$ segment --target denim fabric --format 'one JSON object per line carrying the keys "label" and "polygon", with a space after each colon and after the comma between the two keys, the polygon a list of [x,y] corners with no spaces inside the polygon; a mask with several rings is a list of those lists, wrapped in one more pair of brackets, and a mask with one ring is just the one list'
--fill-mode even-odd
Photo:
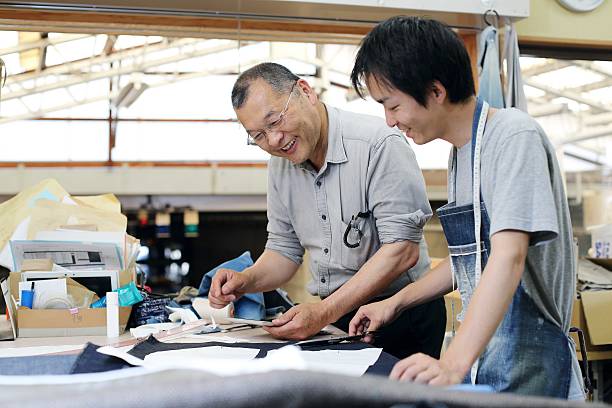
{"label": "denim fabric", "polygon": [[70,374],[72,366],[77,359],[78,355],[44,355],[40,356],[32,356],[14,357],[0,358],[0,375],[57,375]]}
{"label": "denim fabric", "polygon": [[499,50],[497,30],[494,26],[489,26],[481,33],[479,46],[480,54],[479,62],[480,68],[480,72],[478,80],[479,86],[479,96],[486,101],[494,108],[504,108],[504,101],[500,76]]}
{"label": "denim fabric", "polygon": [[[479,359],[475,384],[487,384],[497,391],[562,398],[568,398],[571,370],[571,356],[568,344],[568,338],[561,329],[546,319],[524,290],[521,282],[514,294],[510,305],[502,321]],[[456,207],[454,193],[449,194],[449,203],[437,210],[448,244],[452,267],[461,296],[463,311],[458,320],[462,320],[475,289],[476,261],[477,252],[473,204]],[[489,236],[490,222],[486,208],[481,198],[481,261],[483,271],[491,249]],[[449,184],[454,183],[456,164],[452,163],[449,174]],[[482,102],[479,98],[474,121],[476,125],[476,117],[480,112]],[[476,133],[475,125],[472,134],[472,145],[475,145]],[[454,184],[448,188],[450,192],[454,192]],[[469,373],[464,382],[470,383]]]}
{"label": "denim fabric", "polygon": [[85,348],[75,360],[70,372],[70,374],[95,373],[121,369],[131,367],[128,363],[117,357],[105,355],[97,352],[99,346],[92,343],[87,343]]}
{"label": "denim fabric", "polygon": [[[259,320],[263,320],[266,316],[263,293],[259,292],[244,295],[234,303],[235,313],[236,317],[247,319]],[[248,250],[237,258],[227,261],[214,268],[204,275],[199,288],[199,292],[198,296],[203,296],[207,297],[209,292],[212,280],[216,273],[220,269],[229,269],[241,272],[245,269],[253,265],[253,261]]]}

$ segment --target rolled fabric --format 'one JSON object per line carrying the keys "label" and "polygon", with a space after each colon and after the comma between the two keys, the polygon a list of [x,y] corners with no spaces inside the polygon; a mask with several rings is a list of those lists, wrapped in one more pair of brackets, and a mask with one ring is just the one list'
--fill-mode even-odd
{"label": "rolled fabric", "polygon": [[219,324],[228,324],[232,322],[226,319],[234,317],[234,304],[230,303],[221,309],[217,309],[210,306],[209,298],[198,297],[193,299],[192,306],[193,308],[201,318],[206,318],[212,321],[211,316],[214,318],[214,321]]}

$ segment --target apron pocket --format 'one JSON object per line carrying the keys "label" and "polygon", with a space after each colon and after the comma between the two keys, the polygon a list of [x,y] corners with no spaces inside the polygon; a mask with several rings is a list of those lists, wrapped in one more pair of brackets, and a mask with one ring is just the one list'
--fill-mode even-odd
{"label": "apron pocket", "polygon": [[[462,322],[475,288],[475,266],[477,247],[475,243],[457,246],[448,246],[452,264],[452,269],[455,275],[456,284],[461,296],[462,308],[461,313],[457,316],[457,320]],[[488,259],[488,251],[483,241],[481,244],[482,264],[482,268],[484,268]]]}

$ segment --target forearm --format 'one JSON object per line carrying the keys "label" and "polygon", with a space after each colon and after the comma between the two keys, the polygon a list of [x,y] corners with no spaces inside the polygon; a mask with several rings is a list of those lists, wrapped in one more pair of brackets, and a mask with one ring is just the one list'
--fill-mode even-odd
{"label": "forearm", "polygon": [[248,284],[246,288],[246,292],[261,292],[275,290],[283,284],[290,280],[297,271],[299,265],[275,251],[266,249],[263,253],[251,267],[245,269],[243,272],[248,278]]}
{"label": "forearm", "polygon": [[406,241],[383,245],[362,267],[354,276],[331,295],[322,301],[322,305],[325,309],[329,318],[329,323],[336,321],[345,314],[357,308],[382,291],[387,287],[401,274],[416,264],[418,260],[419,251],[418,244]]}
{"label": "forearm", "polygon": [[392,297],[398,312],[414,307],[445,295],[453,290],[453,280],[450,265],[450,259],[447,257],[434,268],[427,272],[422,278],[415,282],[408,285]]}
{"label": "forearm", "polygon": [[525,239],[523,250],[493,250],[470,302],[463,322],[461,326],[443,358],[447,362],[454,367],[466,373],[482,352],[492,337],[506,312],[522,276],[527,248],[527,237]]}

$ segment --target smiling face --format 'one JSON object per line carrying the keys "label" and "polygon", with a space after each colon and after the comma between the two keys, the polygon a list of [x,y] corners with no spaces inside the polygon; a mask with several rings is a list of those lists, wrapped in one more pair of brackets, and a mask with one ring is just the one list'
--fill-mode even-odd
{"label": "smiling face", "polygon": [[[240,108],[236,110],[237,118],[251,136],[259,136],[255,138],[259,147],[272,155],[288,159],[295,164],[300,164],[320,155],[321,143],[321,118],[317,109],[318,101],[316,95],[305,80],[297,81],[290,99],[290,92],[278,93],[265,80],[259,79],[250,84],[247,98]],[[288,107],[279,122],[279,117],[286,105]]]}
{"label": "smiling face", "polygon": [[427,108],[420,104],[411,96],[379,81],[376,77],[369,75],[366,81],[368,90],[372,98],[384,106],[385,118],[388,126],[393,127],[397,126],[405,135],[417,144],[421,145],[442,137],[444,119],[440,116],[443,112],[442,107],[445,96],[445,90],[440,88],[439,84],[435,84],[427,97]]}

